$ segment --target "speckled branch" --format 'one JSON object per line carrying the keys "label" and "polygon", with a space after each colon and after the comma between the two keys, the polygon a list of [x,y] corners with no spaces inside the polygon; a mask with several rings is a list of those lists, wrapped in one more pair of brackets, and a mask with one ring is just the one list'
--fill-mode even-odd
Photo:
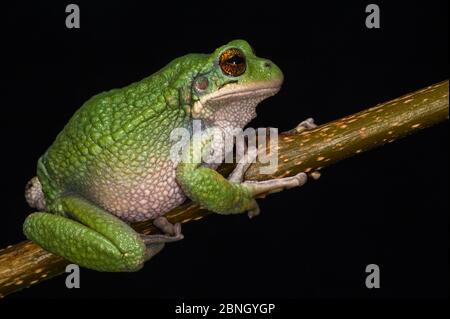
{"label": "speckled branch", "polygon": [[[392,141],[416,131],[448,119],[449,111],[449,102],[448,98],[449,82],[445,81],[407,95],[378,105],[369,109],[320,126],[315,129],[298,133],[295,130],[280,134],[278,146],[279,162],[278,168],[272,175],[263,175],[259,173],[260,163],[254,163],[246,173],[246,179],[255,180],[263,180],[276,177],[290,176],[302,171],[308,173],[312,173],[340,160]],[[57,275],[63,273],[68,262],[62,258],[47,252],[30,241],[25,241],[0,250],[0,297],[30,286]],[[169,212],[167,216],[171,222],[186,222],[199,219],[210,213],[193,203],[187,203]],[[136,230],[142,233],[148,234],[157,232],[150,222],[143,222],[133,225]],[[228,165],[221,168],[223,174],[229,173],[232,167]]]}

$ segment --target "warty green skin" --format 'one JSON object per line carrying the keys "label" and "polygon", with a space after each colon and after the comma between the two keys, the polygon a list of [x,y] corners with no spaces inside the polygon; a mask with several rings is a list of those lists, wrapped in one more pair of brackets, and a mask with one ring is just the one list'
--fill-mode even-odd
{"label": "warty green skin", "polygon": [[[134,271],[140,269],[145,261],[161,250],[164,241],[147,243],[126,223],[147,219],[155,219],[180,204],[188,197],[215,212],[224,214],[245,212],[257,206],[251,192],[245,185],[229,182],[214,170],[199,163],[173,163],[169,158],[172,142],[170,136],[173,129],[182,127],[192,131],[192,119],[201,119],[207,127],[216,125],[224,129],[231,127],[242,127],[256,115],[251,111],[261,100],[276,93],[283,79],[280,69],[268,60],[256,57],[248,43],[242,40],[235,40],[217,49],[211,54],[190,54],[174,60],[158,72],[140,81],[123,88],[101,93],[91,98],[77,111],[37,163],[37,180],[27,191],[27,199],[30,205],[40,210],[27,218],[24,224],[24,232],[26,236],[46,249],[84,267],[104,271]],[[229,48],[239,48],[246,56],[246,71],[240,76],[234,77],[224,74],[218,64],[220,53]],[[253,96],[249,94],[242,103],[236,98],[220,103],[212,102],[212,96],[227,90],[231,93],[253,88],[254,84],[276,89],[264,95]],[[196,85],[206,79],[208,84],[206,88]],[[191,155],[192,148],[188,147],[184,159]]]}

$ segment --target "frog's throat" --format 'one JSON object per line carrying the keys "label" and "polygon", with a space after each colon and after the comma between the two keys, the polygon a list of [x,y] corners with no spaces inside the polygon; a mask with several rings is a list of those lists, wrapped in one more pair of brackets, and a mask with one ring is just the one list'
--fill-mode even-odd
{"label": "frog's throat", "polygon": [[226,85],[217,91],[203,96],[195,102],[192,108],[192,118],[203,119],[211,125],[219,124],[225,121],[231,121],[234,127],[243,127],[252,119],[256,116],[256,106],[265,99],[276,94],[281,88],[282,80],[278,81],[259,81],[246,84],[232,83]]}

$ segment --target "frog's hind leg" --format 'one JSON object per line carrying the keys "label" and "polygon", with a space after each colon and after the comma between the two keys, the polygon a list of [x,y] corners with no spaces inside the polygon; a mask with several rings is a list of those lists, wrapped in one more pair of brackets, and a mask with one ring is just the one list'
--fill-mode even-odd
{"label": "frog's hind leg", "polygon": [[162,249],[166,238],[155,239],[148,247],[142,237],[126,223],[101,208],[82,198],[74,196],[61,197],[62,206],[69,218],[44,212],[33,213],[27,217],[23,226],[25,235],[30,239],[45,249],[81,266],[101,271],[117,272],[122,271],[135,271],[140,269],[144,263]]}
{"label": "frog's hind leg", "polygon": [[145,235],[140,235],[146,245],[152,244],[156,244],[169,242],[173,242],[181,240],[185,237],[183,235],[181,232],[181,224],[179,223],[173,224],[168,221],[166,217],[162,216],[153,220],[153,225],[163,232],[163,234]]}

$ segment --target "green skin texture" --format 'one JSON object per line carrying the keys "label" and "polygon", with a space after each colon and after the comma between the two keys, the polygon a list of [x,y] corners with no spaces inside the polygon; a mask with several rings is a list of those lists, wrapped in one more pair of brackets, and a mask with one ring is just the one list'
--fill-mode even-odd
{"label": "green skin texture", "polygon": [[[140,235],[128,225],[129,219],[110,213],[106,207],[96,202],[96,193],[108,179],[107,174],[114,176],[114,182],[126,187],[150,168],[149,158],[156,158],[163,162],[167,161],[171,145],[170,133],[174,128],[183,127],[190,130],[193,117],[207,120],[209,112],[193,115],[193,106],[201,97],[215,92],[232,83],[243,86],[254,83],[273,83],[282,81],[283,75],[278,67],[267,60],[255,56],[249,44],[242,40],[234,40],[209,54],[189,54],[174,60],[165,67],[147,78],[123,88],[101,93],[88,100],[74,115],[47,151],[38,161],[37,173],[45,199],[45,210],[28,215],[23,227],[25,235],[45,249],[82,266],[100,271],[135,271],[141,268],[144,262],[161,250],[163,243],[146,244]],[[251,190],[243,184],[230,182],[211,168],[187,161],[178,164],[175,171],[177,183],[187,197],[212,211],[223,214],[242,213],[252,209],[257,205]],[[218,64],[221,53],[228,48],[239,48],[246,56],[246,71],[237,78],[224,74]],[[208,79],[208,87],[200,93],[194,88],[200,74]],[[192,156],[192,147],[188,147],[184,158]]]}

